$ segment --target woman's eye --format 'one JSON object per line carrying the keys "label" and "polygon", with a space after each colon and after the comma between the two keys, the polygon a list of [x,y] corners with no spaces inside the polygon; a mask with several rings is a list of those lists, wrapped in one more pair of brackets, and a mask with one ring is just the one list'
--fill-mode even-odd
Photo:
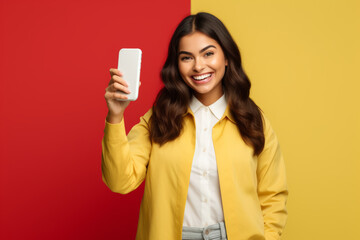
{"label": "woman's eye", "polygon": [[214,53],[212,52],[206,52],[205,55],[206,56],[208,57],[214,55]]}
{"label": "woman's eye", "polygon": [[185,57],[181,57],[181,61],[186,61],[191,59],[191,57],[187,56],[183,56]]}

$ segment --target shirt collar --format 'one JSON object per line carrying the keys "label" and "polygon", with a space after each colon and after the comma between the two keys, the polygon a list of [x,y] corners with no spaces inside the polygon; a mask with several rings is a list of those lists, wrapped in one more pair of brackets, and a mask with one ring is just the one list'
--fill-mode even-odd
{"label": "shirt collar", "polygon": [[190,103],[190,108],[192,112],[192,113],[196,113],[199,109],[201,106],[205,106],[193,95]]}
{"label": "shirt collar", "polygon": [[[227,104],[224,93],[218,100],[209,106],[208,107],[217,119],[220,120],[221,118],[224,114],[227,107]],[[198,111],[201,106],[205,107],[193,94],[190,104],[190,108],[193,113],[197,113],[195,112]]]}

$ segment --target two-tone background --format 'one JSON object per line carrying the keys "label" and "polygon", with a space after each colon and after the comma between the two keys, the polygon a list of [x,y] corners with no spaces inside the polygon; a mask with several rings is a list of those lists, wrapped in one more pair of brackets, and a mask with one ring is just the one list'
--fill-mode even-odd
{"label": "two-tone background", "polygon": [[114,1],[54,0],[0,0],[0,239],[134,239],[143,187],[127,195],[114,194],[101,182],[101,142],[107,110],[104,95],[109,79],[109,68],[117,66],[118,50],[123,47],[140,47],[143,51],[141,78],[142,84],[138,101],[131,103],[126,112],[126,124],[128,130],[151,105],[161,85],[159,73],[166,56],[170,36],[181,19],[191,13],[205,11],[215,14],[226,24],[239,46],[245,70],[252,82],[252,96],[270,120],[278,135],[286,162],[290,195],[288,203],[289,216],[283,240],[317,240],[360,239],[359,223],[360,201],[360,2],[356,0],[335,1],[313,0],[298,1],[192,0]]}

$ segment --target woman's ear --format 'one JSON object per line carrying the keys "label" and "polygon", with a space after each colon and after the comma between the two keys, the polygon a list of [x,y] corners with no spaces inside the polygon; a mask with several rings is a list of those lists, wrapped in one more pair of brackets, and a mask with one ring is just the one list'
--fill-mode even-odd
{"label": "woman's ear", "polygon": [[228,61],[229,60],[225,59],[225,66],[228,66]]}

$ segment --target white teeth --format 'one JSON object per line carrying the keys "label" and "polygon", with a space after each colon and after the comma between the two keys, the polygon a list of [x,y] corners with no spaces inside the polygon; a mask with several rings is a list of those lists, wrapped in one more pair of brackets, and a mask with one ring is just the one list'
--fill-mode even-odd
{"label": "white teeth", "polygon": [[194,76],[192,77],[196,80],[202,80],[211,76],[211,74],[203,74],[205,75],[198,76]]}

